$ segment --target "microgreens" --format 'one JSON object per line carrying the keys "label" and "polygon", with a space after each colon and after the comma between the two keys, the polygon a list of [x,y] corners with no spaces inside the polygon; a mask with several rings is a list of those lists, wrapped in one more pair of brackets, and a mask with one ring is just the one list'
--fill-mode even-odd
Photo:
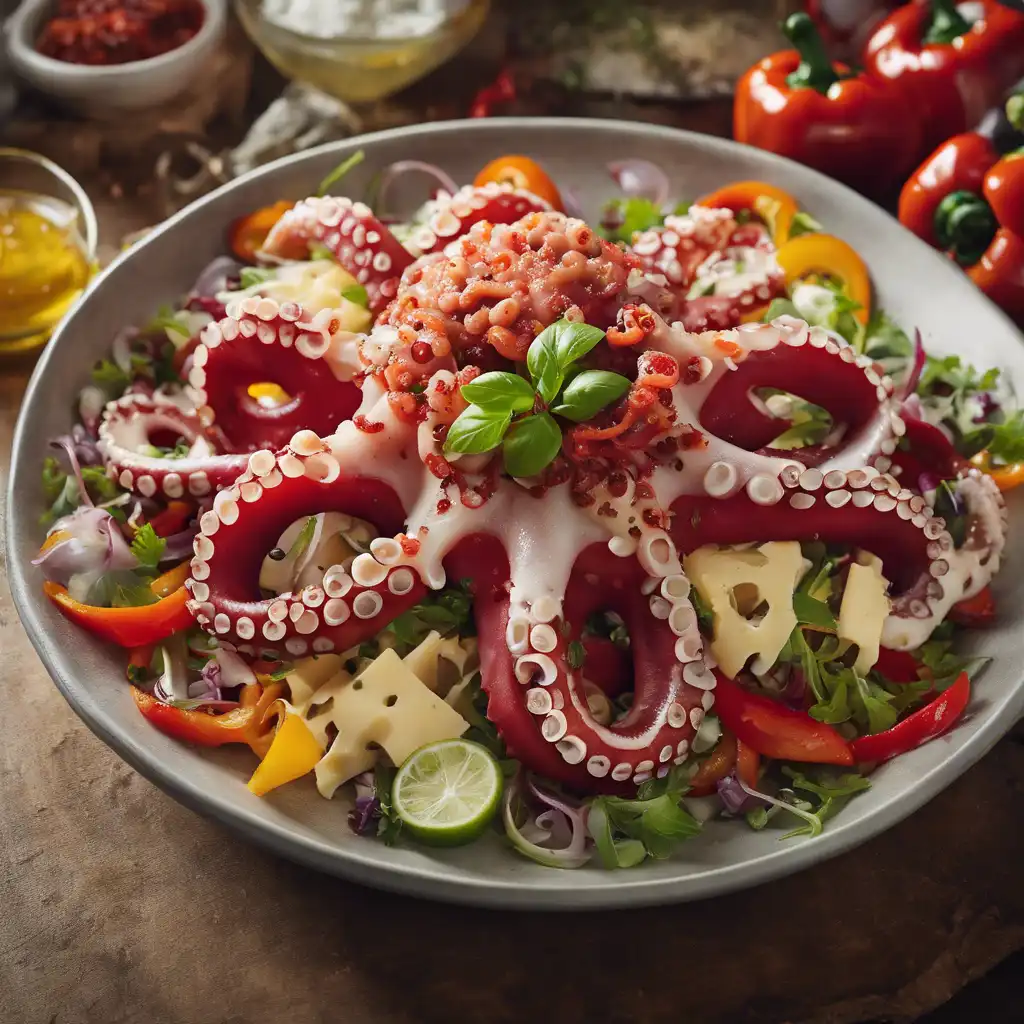
{"label": "microgreens", "polygon": [[554,416],[580,423],[587,420],[622,396],[632,386],[628,378],[612,372],[592,369],[576,373],[577,365],[604,337],[604,332],[589,325],[560,320],[543,330],[529,346],[526,362],[530,380],[509,371],[487,372],[461,388],[461,394],[470,404],[451,425],[444,447],[447,453],[477,454],[491,451],[501,445],[506,472],[515,477],[537,476],[557,456],[562,444],[562,430]]}

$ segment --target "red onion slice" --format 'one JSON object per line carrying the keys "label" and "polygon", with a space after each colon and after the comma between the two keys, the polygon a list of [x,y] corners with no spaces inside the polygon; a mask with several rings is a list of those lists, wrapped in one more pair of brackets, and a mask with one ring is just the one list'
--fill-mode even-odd
{"label": "red onion slice", "polygon": [[633,159],[624,161],[615,162],[608,164],[608,171],[627,197],[646,198],[659,207],[666,203],[670,194],[670,183],[666,173],[657,165],[647,160]]}
{"label": "red onion slice", "polygon": [[374,205],[377,216],[383,220],[389,217],[387,199],[388,192],[398,177],[413,172],[417,172],[433,178],[439,188],[452,195],[458,190],[458,186],[452,178],[438,166],[418,160],[404,160],[393,163],[383,171],[377,187]]}

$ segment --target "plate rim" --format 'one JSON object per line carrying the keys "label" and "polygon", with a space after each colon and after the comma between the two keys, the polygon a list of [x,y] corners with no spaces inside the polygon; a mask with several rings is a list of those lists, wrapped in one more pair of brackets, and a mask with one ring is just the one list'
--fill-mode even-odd
{"label": "plate rim", "polygon": [[[161,760],[119,726],[85,693],[79,694],[61,664],[60,649],[49,643],[41,616],[42,600],[22,563],[11,556],[28,516],[19,511],[14,496],[25,470],[20,453],[28,447],[28,411],[35,406],[58,352],[67,345],[77,306],[55,331],[36,365],[24,393],[13,437],[10,472],[6,492],[4,540],[9,583],[13,601],[29,639],[59,692],[90,731],[147,780],[200,816],[220,822],[275,854],[361,884],[416,897],[474,906],[559,911],[615,909],[699,900],[762,884],[797,872],[861,845],[911,815],[954,781],[994,746],[1024,712],[1024,674],[993,710],[988,720],[941,763],[915,779],[905,791],[893,794],[867,818],[846,823],[837,818],[821,836],[778,848],[737,864],[711,865],[681,878],[645,877],[642,868],[612,885],[590,884],[559,885],[560,872],[550,868],[550,884],[455,875],[443,861],[428,861],[421,865],[387,863],[374,854],[376,843],[343,850],[289,829],[286,823],[260,820],[241,802],[234,802],[168,771]],[[610,129],[638,137],[659,136],[687,143],[692,150],[715,149],[727,153],[751,149],[730,140],[678,128],[612,119],[515,117],[433,122],[384,130],[330,143],[278,159],[221,186],[164,221],[135,246],[122,253],[90,284],[90,291],[145,249],[151,240],[174,230],[180,221],[236,187],[332,151],[342,155],[378,141],[477,131],[490,133],[556,124],[571,132],[579,128]],[[783,174],[795,167],[821,180],[848,200],[889,216],[885,211],[840,183],[782,157],[759,151],[758,159]],[[940,273],[957,273],[939,254],[922,243],[921,259],[930,254]],[[1010,329],[1017,330],[1007,316],[992,307]]]}

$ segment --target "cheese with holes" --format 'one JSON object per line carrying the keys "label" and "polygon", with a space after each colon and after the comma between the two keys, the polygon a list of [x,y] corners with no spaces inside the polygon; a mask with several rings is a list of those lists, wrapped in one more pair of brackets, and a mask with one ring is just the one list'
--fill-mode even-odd
{"label": "cheese with holes", "polygon": [[[447,686],[456,681],[464,674],[471,652],[464,643],[455,637],[444,638],[438,631],[431,631],[418,646],[403,659],[403,664],[407,667],[433,692],[438,692],[447,674]],[[450,672],[442,662],[451,666]]]}
{"label": "cheese with holes", "polygon": [[289,687],[292,705],[303,710],[314,694],[342,669],[341,657],[336,654],[325,654],[296,661],[293,668],[286,678]]}
{"label": "cheese with holes", "polygon": [[[752,669],[757,675],[767,672],[775,662],[797,623],[793,605],[793,593],[807,566],[797,541],[766,543],[756,548],[741,550],[711,547],[700,548],[684,558],[684,570],[714,615],[714,639],[709,647],[725,675],[735,678],[750,658],[754,657]],[[749,618],[742,612],[751,612],[763,604],[768,605],[765,613]],[[743,610],[737,610],[737,593],[742,598]],[[757,598],[753,604],[752,588],[756,588]]]}
{"label": "cheese with holes", "polygon": [[868,552],[858,552],[857,561],[850,565],[839,612],[837,635],[841,639],[857,645],[858,655],[854,667],[858,674],[865,675],[878,660],[883,626],[890,612],[890,602],[887,594],[888,582],[882,574],[882,561]]}
{"label": "cheese with holes", "polygon": [[[382,749],[396,766],[402,764],[413,751],[426,744],[460,736],[470,726],[468,721],[432,691],[393,650],[385,650],[354,679],[345,670],[338,670],[302,703],[295,702],[295,710],[303,717],[314,739],[325,747],[332,728],[338,730],[326,753],[315,766],[317,785],[322,795],[329,798],[341,784],[374,766]],[[301,680],[309,680],[317,663],[308,658],[301,666]]]}

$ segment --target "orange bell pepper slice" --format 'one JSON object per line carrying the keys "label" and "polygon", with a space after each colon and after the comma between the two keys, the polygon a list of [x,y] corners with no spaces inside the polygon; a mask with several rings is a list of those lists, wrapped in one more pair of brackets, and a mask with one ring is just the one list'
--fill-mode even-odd
{"label": "orange bell pepper slice", "polygon": [[716,792],[717,782],[726,777],[732,770],[736,762],[737,754],[737,742],[735,736],[727,731],[723,731],[721,738],[709,756],[703,761],[695,774],[691,777],[688,795],[697,797],[710,795]]}
{"label": "orange bell pepper slice", "polygon": [[133,607],[111,608],[87,605],[73,599],[64,587],[51,581],[43,583],[44,593],[69,620],[107,641],[129,648],[136,648],[157,642],[192,625],[196,619],[186,606],[188,594],[183,586],[153,604]]}
{"label": "orange bell pepper slice", "polygon": [[161,598],[167,598],[176,591],[183,587],[190,574],[190,565],[188,561],[184,561],[156,578],[150,585],[154,593]]}
{"label": "orange bell pepper slice", "polygon": [[860,305],[852,314],[862,325],[868,322],[871,310],[871,283],[868,269],[859,255],[849,244],[834,236],[824,234],[810,233],[789,240],[779,248],[776,255],[789,283],[793,283],[810,274],[816,272],[840,279],[849,298]]}
{"label": "orange bell pepper slice", "polygon": [[280,786],[297,779],[311,772],[324,754],[323,748],[301,716],[294,713],[286,713],[278,724],[269,748],[248,783],[249,790],[257,796],[262,796]]}
{"label": "orange bell pepper slice", "polygon": [[254,262],[270,231],[281,217],[295,205],[291,201],[280,200],[275,203],[257,210],[235,221],[229,231],[229,242],[231,250],[238,259],[250,263]]}
{"label": "orange bell pepper slice", "polygon": [[283,683],[262,688],[258,683],[244,687],[239,707],[220,715],[202,710],[189,710],[165,703],[132,685],[131,692],[136,705],[145,718],[159,730],[177,739],[203,746],[212,747],[235,743],[244,743],[256,749],[269,737],[270,729],[265,720],[271,707],[284,693]]}
{"label": "orange bell pepper slice", "polygon": [[519,155],[505,155],[490,162],[479,172],[474,180],[474,186],[479,187],[490,183],[509,184],[518,189],[526,190],[547,201],[556,210],[562,210],[562,199],[556,185],[538,164],[530,158]]}
{"label": "orange bell pepper slice", "polygon": [[992,479],[1001,492],[1008,492],[1024,483],[1024,461],[1000,466],[992,467],[990,457],[987,452],[980,452],[969,461]]}
{"label": "orange bell pepper slice", "polygon": [[696,206],[727,208],[734,211],[747,210],[759,216],[769,228],[776,246],[780,246],[788,240],[793,219],[799,209],[797,201],[786,191],[768,183],[756,181],[742,181],[727,185],[697,200]]}

